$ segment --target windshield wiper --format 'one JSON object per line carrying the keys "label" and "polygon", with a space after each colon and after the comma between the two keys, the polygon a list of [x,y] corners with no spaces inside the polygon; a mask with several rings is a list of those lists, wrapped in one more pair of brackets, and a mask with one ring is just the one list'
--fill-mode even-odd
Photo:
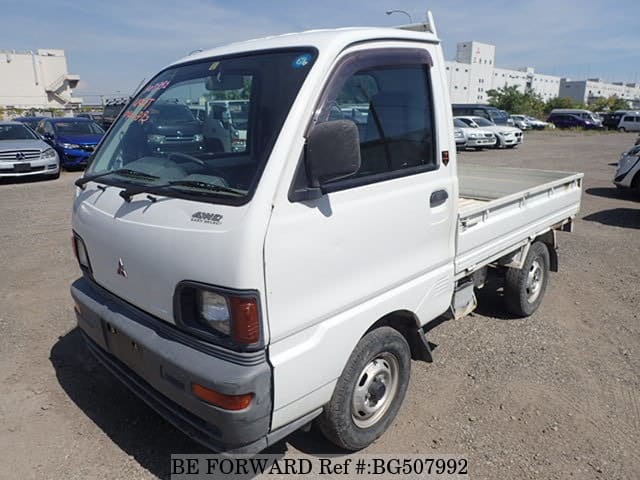
{"label": "windshield wiper", "polygon": [[217,192],[228,193],[238,195],[242,195],[246,192],[217,184],[212,184],[207,182],[192,180],[177,180],[175,181],[168,182],[168,186],[182,186],[195,188],[212,192]]}
{"label": "windshield wiper", "polygon": [[142,172],[137,171],[132,169],[123,168],[114,170],[93,175],[85,176],[75,181],[75,185],[79,187],[83,190],[86,188],[84,185],[89,182],[108,175],[115,174],[132,177],[137,178],[135,177],[154,180],[159,178],[159,177]]}
{"label": "windshield wiper", "polygon": [[174,187],[188,187],[219,193],[229,193],[239,196],[244,194],[243,191],[224,186],[209,183],[201,181],[189,180],[176,180],[174,181],[170,181],[164,184],[132,186],[124,189],[119,194],[125,201],[130,202],[133,196],[143,193],[160,193],[164,189]]}

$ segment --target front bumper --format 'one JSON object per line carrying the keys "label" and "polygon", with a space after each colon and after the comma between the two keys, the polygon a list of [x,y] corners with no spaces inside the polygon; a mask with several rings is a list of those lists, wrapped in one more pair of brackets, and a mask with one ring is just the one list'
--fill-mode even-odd
{"label": "front bumper", "polygon": [[[78,325],[84,334],[89,349],[105,367],[157,412],[196,441],[215,451],[243,453],[255,453],[267,447],[272,406],[271,371],[264,352],[248,354],[236,354],[202,342],[170,325],[147,314],[109,293],[87,278],[80,278],[71,287],[71,293],[75,301]],[[250,406],[240,411],[225,410],[202,401],[190,391],[193,382],[227,395],[256,394]]]}
{"label": "front bumper", "polygon": [[9,177],[21,177],[35,175],[54,175],[58,173],[60,166],[57,158],[44,160],[40,159],[35,159],[20,161],[0,161],[0,178]]}
{"label": "front bumper", "polygon": [[92,155],[92,151],[85,150],[81,149],[62,149],[58,151],[60,158],[61,164],[65,167],[85,167],[87,164],[91,155]]}

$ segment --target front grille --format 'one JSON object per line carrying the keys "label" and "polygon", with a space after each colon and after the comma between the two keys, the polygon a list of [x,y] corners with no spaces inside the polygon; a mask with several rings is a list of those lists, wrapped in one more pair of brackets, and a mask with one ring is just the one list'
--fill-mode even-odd
{"label": "front grille", "polygon": [[25,160],[38,159],[40,156],[41,150],[33,149],[23,150],[8,150],[0,151],[0,160],[9,161],[21,161]]}
{"label": "front grille", "polygon": [[492,138],[493,136],[493,134],[489,133],[485,134],[485,137],[488,138]]}

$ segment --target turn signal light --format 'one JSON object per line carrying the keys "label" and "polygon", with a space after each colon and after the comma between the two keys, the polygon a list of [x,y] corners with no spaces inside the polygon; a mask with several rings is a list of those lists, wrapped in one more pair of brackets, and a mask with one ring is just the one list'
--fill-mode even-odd
{"label": "turn signal light", "polygon": [[253,393],[238,395],[226,395],[207,388],[199,384],[195,383],[192,386],[192,391],[197,397],[206,402],[224,409],[235,411],[242,410],[248,407],[251,403],[254,397]]}
{"label": "turn signal light", "polygon": [[241,344],[250,345],[256,343],[260,340],[260,334],[259,311],[256,298],[246,297],[230,297],[230,301],[233,321],[232,328],[232,336],[234,341]]}

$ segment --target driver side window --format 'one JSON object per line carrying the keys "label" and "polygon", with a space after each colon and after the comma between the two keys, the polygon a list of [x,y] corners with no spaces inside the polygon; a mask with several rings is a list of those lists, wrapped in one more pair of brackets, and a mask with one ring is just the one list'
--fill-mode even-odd
{"label": "driver side window", "polygon": [[408,65],[378,66],[358,71],[346,79],[333,99],[328,99],[322,110],[328,113],[324,121],[344,119],[351,120],[357,125],[360,137],[361,169],[351,178],[363,178],[382,174],[399,173],[403,170],[424,167],[428,169],[435,168],[437,164],[435,153],[432,105],[427,67],[421,63]]}

